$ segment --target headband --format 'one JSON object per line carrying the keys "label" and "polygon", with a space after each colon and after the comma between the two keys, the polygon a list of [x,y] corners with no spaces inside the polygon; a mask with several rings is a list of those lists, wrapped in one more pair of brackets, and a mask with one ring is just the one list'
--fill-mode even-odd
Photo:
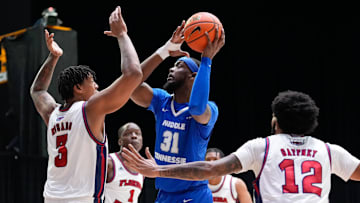
{"label": "headband", "polygon": [[183,61],[189,68],[192,72],[198,72],[199,67],[197,65],[190,57],[188,57],[185,56],[180,58],[176,61]]}

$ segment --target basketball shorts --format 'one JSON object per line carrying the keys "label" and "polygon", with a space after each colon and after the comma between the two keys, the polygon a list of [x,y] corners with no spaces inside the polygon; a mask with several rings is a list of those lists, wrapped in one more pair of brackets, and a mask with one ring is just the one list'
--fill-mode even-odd
{"label": "basketball shorts", "polygon": [[157,196],[155,203],[206,203],[213,202],[211,190],[208,187],[208,185],[202,185],[195,188],[191,188],[191,189],[178,192],[167,192],[160,189]]}

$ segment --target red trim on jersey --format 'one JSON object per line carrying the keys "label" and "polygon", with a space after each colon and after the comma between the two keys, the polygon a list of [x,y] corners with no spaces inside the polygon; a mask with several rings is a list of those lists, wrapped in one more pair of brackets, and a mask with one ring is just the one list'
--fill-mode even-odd
{"label": "red trim on jersey", "polygon": [[261,169],[258,175],[254,181],[253,180],[253,185],[255,190],[259,197],[260,197],[260,190],[257,184],[256,184],[259,180],[264,167],[267,159],[269,148],[270,143],[269,142],[269,137],[266,137],[265,140],[266,141],[265,152],[263,161]]}
{"label": "red trim on jersey", "polygon": [[[231,175],[230,184],[230,192],[232,197],[236,202],[237,198],[236,196],[235,198],[232,190],[232,181],[233,177]],[[235,189],[236,191],[236,188]]]}
{"label": "red trim on jersey", "polygon": [[[104,166],[106,165],[105,162],[106,164],[105,160],[104,153],[101,153],[101,180],[105,180],[105,175],[104,177],[105,172],[105,168]],[[101,184],[100,190],[98,195],[99,199],[99,201],[100,201],[104,186],[105,181],[102,181]],[[104,151],[104,146],[102,146],[101,149],[101,151]]]}
{"label": "red trim on jersey", "polygon": [[84,102],[82,108],[83,118],[86,129],[88,133],[92,139],[93,140],[98,144],[103,146],[106,142],[106,136],[104,132],[104,138],[105,136],[104,142],[101,142],[95,137],[91,131],[91,129],[90,129],[88,124],[86,115],[85,106],[86,102]]}
{"label": "red trim on jersey", "polygon": [[110,153],[109,156],[113,164],[113,176],[111,180],[109,180],[109,182],[106,183],[111,183],[114,179],[116,175],[116,169],[115,162],[111,156],[110,157]]}
{"label": "red trim on jersey", "polygon": [[220,186],[217,190],[213,191],[212,192],[212,193],[216,193],[216,192],[220,191],[220,190],[223,186],[225,182],[226,176],[222,176],[225,177],[221,180],[223,180]]}
{"label": "red trim on jersey", "polygon": [[330,165],[331,170],[332,168],[332,160],[331,153],[329,145],[325,143],[325,145],[327,149],[329,157]]}
{"label": "red trim on jersey", "polygon": [[73,103],[71,105],[66,108],[65,109],[63,105],[62,104],[59,108],[60,113],[61,112],[65,112],[68,111],[71,107]]}
{"label": "red trim on jersey", "polygon": [[138,173],[136,172],[131,172],[125,165],[119,156],[118,153],[115,153],[117,157],[125,169],[127,171],[131,174],[134,175],[138,175]]}
{"label": "red trim on jersey", "polygon": [[[103,193],[103,190],[105,181],[104,178],[105,180],[105,167],[104,167],[106,164],[105,160],[104,153],[101,153],[101,180],[104,180],[104,181],[101,181],[100,189],[97,195],[96,195],[98,199],[98,202],[101,203],[101,197]],[[101,152],[103,152],[105,146],[101,146]]]}

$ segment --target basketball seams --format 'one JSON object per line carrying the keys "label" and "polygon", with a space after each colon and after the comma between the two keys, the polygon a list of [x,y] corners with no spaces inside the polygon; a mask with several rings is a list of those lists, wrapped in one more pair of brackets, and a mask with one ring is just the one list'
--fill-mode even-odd
{"label": "basketball seams", "polygon": [[[204,36],[206,36],[205,33],[196,38],[192,40],[187,42],[189,44],[195,41]],[[209,33],[213,30],[215,29],[215,25],[219,25],[218,26],[220,25],[218,23],[214,23],[213,26],[208,32]]]}
{"label": "basketball seams", "polygon": [[[194,23],[190,25],[189,25],[188,24],[188,28],[184,30],[184,32],[189,29],[190,26],[192,27],[194,25],[206,23],[212,23],[213,26],[208,30],[208,34],[209,33],[213,30],[214,30],[216,25],[218,25],[220,28],[220,24],[216,22],[214,18],[213,19],[212,17],[213,21],[203,21]],[[205,33],[196,38],[192,40],[187,42],[189,44],[195,41],[204,36],[205,36]]]}
{"label": "basketball seams", "polygon": [[[213,40],[216,33],[217,32],[213,33],[213,32],[217,25],[219,29],[223,27],[220,21],[217,17],[210,13],[204,12],[200,12],[196,14],[195,14],[191,17],[190,17],[188,21],[191,19],[198,18],[198,19],[193,21],[190,23],[185,25],[184,34],[186,36],[185,40],[186,42],[190,47],[193,50],[201,53],[202,50],[207,42],[206,36],[205,32],[208,32],[211,40]],[[200,15],[205,17],[205,19],[197,17],[196,15]],[[201,31],[198,33],[194,33],[196,30]],[[187,39],[191,39],[188,42]],[[202,29],[198,29],[198,27],[200,28]],[[194,34],[192,37],[193,32]]]}

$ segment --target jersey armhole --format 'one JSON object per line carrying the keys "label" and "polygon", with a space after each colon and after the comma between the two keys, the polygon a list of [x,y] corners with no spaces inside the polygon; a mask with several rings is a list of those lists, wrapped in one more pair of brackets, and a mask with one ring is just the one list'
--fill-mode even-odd
{"label": "jersey armhole", "polygon": [[111,156],[110,154],[109,157],[111,160],[113,164],[113,177],[109,180],[110,181],[105,183],[110,183],[115,179],[116,173],[116,167],[115,162]]}
{"label": "jersey armhole", "polygon": [[332,172],[332,159],[331,154],[330,147],[326,142],[325,145],[328,152],[330,164],[330,168]]}
{"label": "jersey armhole", "polygon": [[265,150],[264,157],[261,169],[258,175],[254,181],[253,182],[253,186],[255,191],[256,199],[261,198],[260,195],[260,190],[259,186],[260,186],[259,182],[260,178],[261,175],[266,162],[269,150],[269,144],[270,146],[269,137],[266,137],[265,140]]}
{"label": "jersey armhole", "polygon": [[[236,184],[233,184],[233,178],[231,175],[230,182],[230,192],[232,197],[234,201],[238,201],[237,200],[238,195],[236,189]],[[233,191],[234,189],[234,193]]]}
{"label": "jersey armhole", "polygon": [[86,113],[85,104],[86,106],[86,101],[85,101],[82,106],[82,113],[85,126],[88,133],[92,140],[98,144],[99,145],[103,146],[106,142],[107,136],[106,138],[105,130],[105,128],[103,133],[104,137],[104,141],[102,142],[97,139],[93,134],[88,124]]}

